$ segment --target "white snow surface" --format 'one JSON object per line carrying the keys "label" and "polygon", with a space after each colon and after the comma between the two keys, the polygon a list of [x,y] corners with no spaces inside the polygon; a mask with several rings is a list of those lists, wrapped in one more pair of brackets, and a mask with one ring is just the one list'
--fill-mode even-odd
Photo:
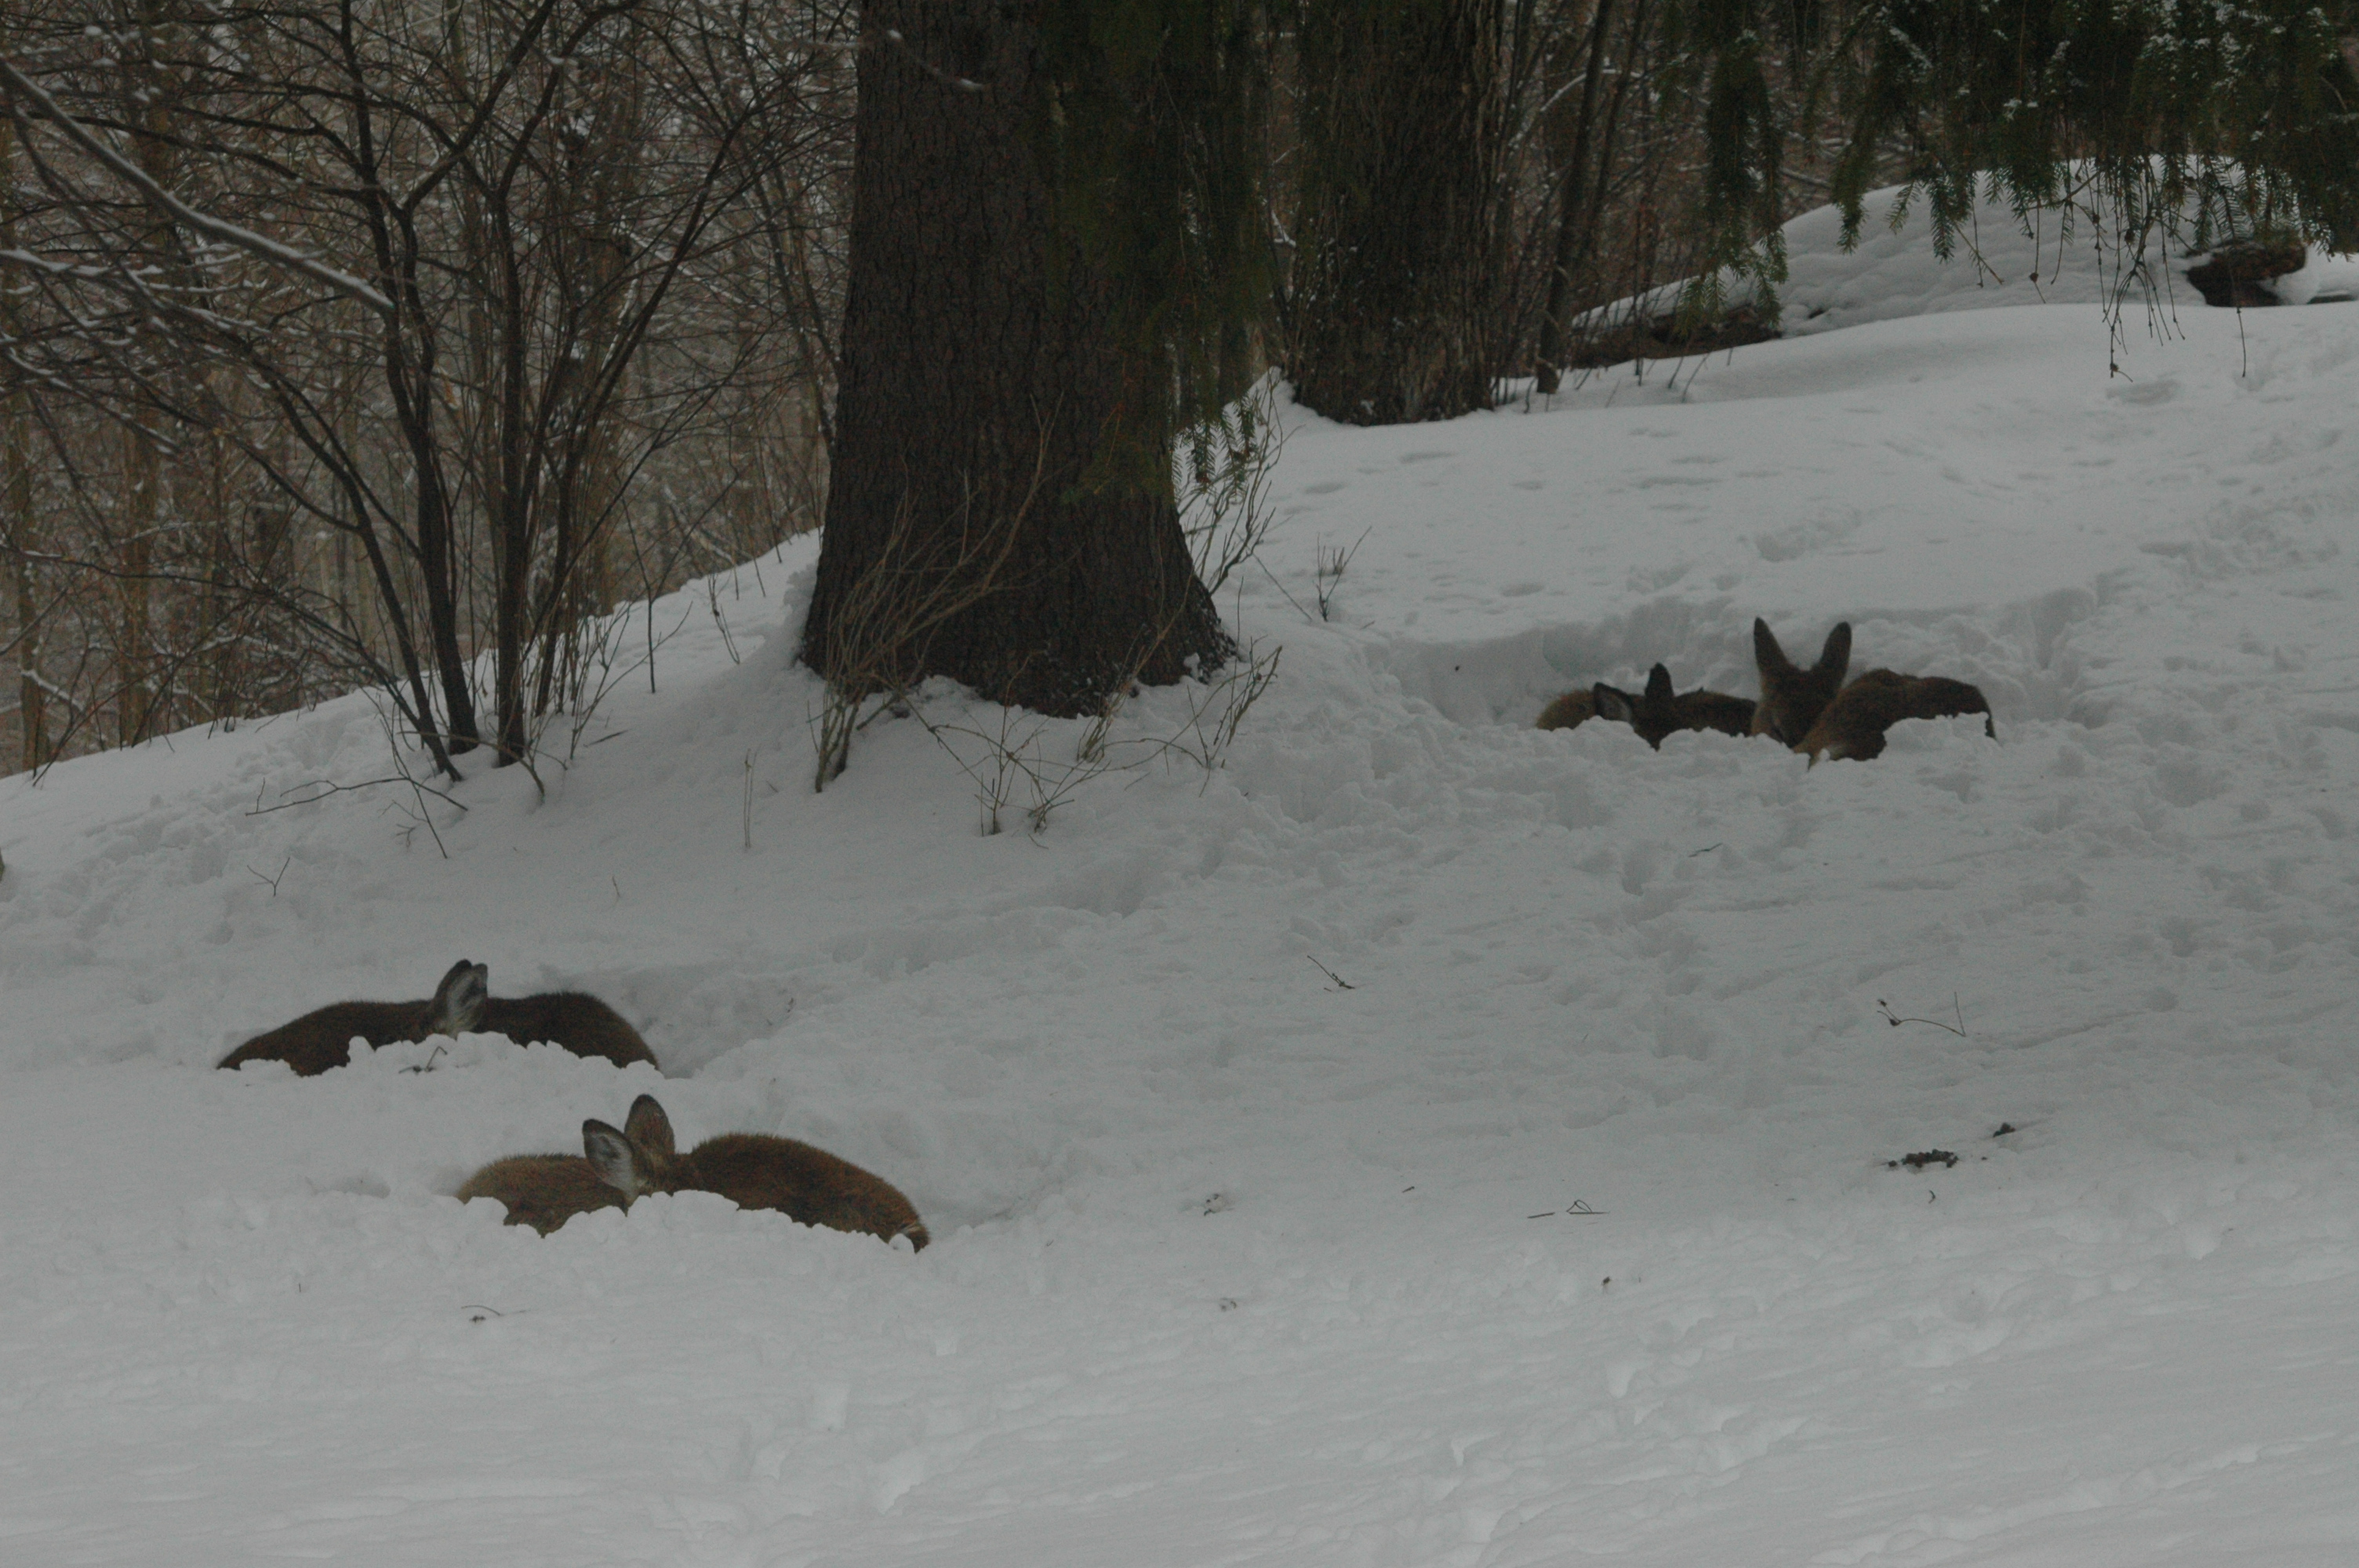
{"label": "white snow surface", "polygon": [[[2345,1564],[2359,1560],[2359,304],[2243,313],[2192,309],[2117,351],[2089,305],[1922,315],[1717,355],[1689,380],[1594,378],[1577,395],[1444,424],[1358,431],[1292,414],[1264,555],[1222,594],[1223,614],[1282,665],[1219,773],[1156,764],[1087,783],[1039,834],[980,835],[973,784],[914,720],[878,720],[826,794],[810,791],[813,682],[790,658],[816,552],[808,540],[652,606],[658,660],[611,692],[569,768],[470,770],[451,805],[386,784],[256,810],[392,771],[365,699],[0,780],[0,1553],[8,1564],[614,1564],[1514,1568],[1603,1558],[1636,1564]],[[688,1143],[733,1129],[808,1139],[900,1185],[936,1237],[918,1254],[690,1193],[582,1217],[546,1239],[448,1195],[503,1154],[562,1151],[655,1091]],[[1882,760],[1810,767],[1766,740],[1527,727],[1556,691],[1647,670],[1750,696],[1756,614],[1802,655],[1848,618],[1854,662],[1978,682],[1997,722],[1904,723]],[[644,1028],[665,1075],[484,1038],[386,1049],[317,1078],[212,1065],[245,1036],[340,997],[422,997],[457,957],[487,961],[495,992],[588,988]],[[1144,693],[1114,738],[1170,735],[1197,691]],[[928,714],[997,734],[999,711],[941,687]],[[1319,562],[1351,554],[1318,620]]]}

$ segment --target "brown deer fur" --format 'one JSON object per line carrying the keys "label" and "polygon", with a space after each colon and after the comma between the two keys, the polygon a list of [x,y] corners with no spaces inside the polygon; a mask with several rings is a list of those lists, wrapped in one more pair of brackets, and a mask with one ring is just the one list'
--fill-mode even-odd
{"label": "brown deer fur", "polygon": [[477,1197],[493,1197],[506,1208],[506,1225],[528,1225],[543,1235],[560,1227],[574,1215],[594,1209],[624,1206],[623,1195],[602,1179],[587,1159],[579,1155],[524,1155],[497,1160],[475,1173],[454,1195],[462,1204]]}
{"label": "brown deer fur", "polygon": [[1677,731],[1710,730],[1733,736],[1748,734],[1756,706],[1749,700],[1703,689],[1675,695],[1668,667],[1658,663],[1651,668],[1645,693],[1637,697],[1601,682],[1593,688],[1592,700],[1597,717],[1628,722],[1651,747],[1659,750],[1664,738]]}
{"label": "brown deer fur", "polygon": [[920,1249],[930,1239],[913,1206],[897,1189],[864,1170],[811,1145],[768,1135],[732,1133],[709,1138],[687,1154],[677,1153],[669,1119],[652,1097],[641,1096],[634,1104],[625,1130],[594,1119],[583,1122],[584,1154],[602,1178],[622,1194],[625,1204],[648,1192],[712,1191],[745,1207],[775,1209],[803,1224],[874,1235],[887,1240],[905,1235]]}
{"label": "brown deer fur", "polygon": [[656,1057],[637,1031],[603,1000],[585,992],[546,992],[513,999],[486,998],[474,1030],[502,1034],[517,1044],[553,1043],[579,1056],[605,1058],[618,1066],[642,1062],[659,1068]]}
{"label": "brown deer fur", "polygon": [[1541,711],[1535,727],[1544,730],[1567,730],[1576,728],[1595,715],[1593,694],[1590,689],[1576,689],[1563,694],[1550,701]]}
{"label": "brown deer fur", "polygon": [[1892,724],[1907,719],[1930,719],[1973,713],[1985,715],[1985,734],[1995,739],[1995,725],[1987,699],[1975,686],[1946,677],[1906,676],[1876,668],[1846,686],[1792,749],[1812,758],[1869,760],[1880,755],[1886,747],[1886,732]]}

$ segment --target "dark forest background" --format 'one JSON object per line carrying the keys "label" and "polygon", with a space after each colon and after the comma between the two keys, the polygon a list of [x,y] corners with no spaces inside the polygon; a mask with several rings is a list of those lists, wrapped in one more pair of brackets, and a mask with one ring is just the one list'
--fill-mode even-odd
{"label": "dark forest background", "polygon": [[1757,5],[1748,0],[58,0],[0,18],[0,768],[26,767],[199,724],[234,724],[365,686],[440,768],[473,751],[531,762],[624,662],[614,610],[828,524],[807,660],[855,699],[940,674],[1050,712],[1089,712],[1133,682],[1201,674],[1233,651],[1174,522],[1172,450],[1272,368],[1319,412],[1362,424],[1449,417],[1636,354],[1674,355],[1769,333],[1775,313],[1693,296],[1680,315],[1586,326],[1592,308],[1724,265],[1776,281],[1784,217],[1908,180],[1940,222],[1966,211],[1984,178],[2025,203],[2102,193],[2139,225],[2194,221],[2208,238],[2354,238],[2353,6],[2266,5],[2190,20],[2160,5]]}

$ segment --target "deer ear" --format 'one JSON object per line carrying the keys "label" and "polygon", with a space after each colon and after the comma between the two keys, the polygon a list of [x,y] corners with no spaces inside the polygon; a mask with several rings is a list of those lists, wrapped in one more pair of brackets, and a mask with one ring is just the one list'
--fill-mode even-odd
{"label": "deer ear", "polygon": [[1671,676],[1666,665],[1658,663],[1650,669],[1644,699],[1650,706],[1658,706],[1673,701],[1674,693]]}
{"label": "deer ear", "polygon": [[1852,627],[1848,622],[1838,623],[1829,634],[1816,668],[1818,674],[1832,673],[1838,679],[1847,668],[1852,648]]}
{"label": "deer ear", "polygon": [[1792,668],[1777,641],[1764,620],[1756,618],[1754,627],[1754,638],[1757,668],[1764,670],[1782,670]]}
{"label": "deer ear", "polygon": [[673,1130],[662,1107],[651,1095],[642,1095],[635,1100],[625,1125],[625,1135],[629,1141],[647,1152],[651,1160],[658,1163],[669,1161],[677,1153]]}
{"label": "deer ear", "polygon": [[585,1120],[582,1129],[585,1156],[601,1180],[622,1193],[626,1202],[648,1190],[644,1164],[626,1134],[595,1119]]}
{"label": "deer ear", "polygon": [[462,959],[448,971],[434,993],[429,1007],[437,1029],[451,1035],[477,1032],[487,998],[487,966]]}
{"label": "deer ear", "polygon": [[1595,713],[1598,717],[1626,723],[1634,723],[1636,715],[1636,705],[1629,694],[1600,682],[1593,687],[1593,701]]}

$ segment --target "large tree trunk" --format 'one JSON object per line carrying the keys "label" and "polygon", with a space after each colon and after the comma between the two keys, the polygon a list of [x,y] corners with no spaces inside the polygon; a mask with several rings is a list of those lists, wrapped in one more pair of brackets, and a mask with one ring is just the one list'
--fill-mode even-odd
{"label": "large tree trunk", "polygon": [[0,516],[5,517],[5,539],[16,596],[19,723],[19,767],[38,770],[49,761],[46,715],[46,696],[41,671],[41,619],[32,564],[34,547],[31,462],[25,437],[26,414],[22,394],[11,394],[5,405],[5,431],[0,438]]}
{"label": "large tree trunk", "polygon": [[1493,367],[1486,362],[1497,273],[1494,203],[1502,124],[1498,100],[1499,0],[1306,0],[1299,29],[1302,143],[1297,256],[1288,307],[1288,370],[1299,402],[1336,420],[1366,426],[1451,417],[1491,405]]}
{"label": "large tree trunk", "polygon": [[1599,114],[1606,42],[1614,9],[1614,0],[1595,0],[1588,36],[1582,90],[1577,113],[1571,148],[1563,168],[1558,204],[1558,224],[1537,352],[1536,387],[1542,395],[1554,395],[1560,388],[1570,303],[1575,270],[1589,248],[1594,228],[1594,187],[1590,181],[1593,137]]}
{"label": "large tree trunk", "polygon": [[117,741],[125,747],[148,737],[151,725],[159,730],[169,726],[157,722],[164,695],[158,683],[151,620],[155,536],[161,519],[159,501],[162,475],[157,448],[144,432],[126,428],[122,438],[122,539],[117,559]]}
{"label": "large tree trunk", "polygon": [[[120,744],[129,745],[170,727],[152,625],[156,535],[163,521],[161,492],[164,478],[158,447],[144,429],[125,427],[122,449],[122,541],[117,561],[119,596],[117,733]],[[183,85],[160,63],[165,34],[180,20],[168,0],[140,0],[134,16],[135,39],[126,77],[126,117],[135,127],[131,151],[141,170],[158,186],[170,190],[178,185],[178,159],[170,135],[174,105]],[[170,222],[151,218],[154,252],[179,257]]]}
{"label": "large tree trunk", "polygon": [[[18,668],[19,762],[25,769],[39,769],[49,762],[45,692],[41,672],[41,619],[31,558],[36,548],[30,404],[21,385],[12,380],[0,398],[0,540],[5,540],[16,599],[16,658]],[[15,125],[0,118],[0,249],[16,247]],[[21,335],[16,291],[0,292],[0,335],[13,341]]]}
{"label": "large tree trunk", "polygon": [[1094,711],[1134,679],[1161,684],[1219,663],[1233,650],[1194,567],[1173,505],[1168,452],[1107,449],[1112,428],[1138,428],[1141,400],[1170,397],[1138,345],[1124,340],[1108,280],[1058,224],[1052,190],[1036,154],[1043,108],[1037,81],[1039,6],[983,0],[870,0],[863,5],[851,258],[831,492],[803,658],[841,690],[860,696],[947,675],[994,698],[1062,715]]}

